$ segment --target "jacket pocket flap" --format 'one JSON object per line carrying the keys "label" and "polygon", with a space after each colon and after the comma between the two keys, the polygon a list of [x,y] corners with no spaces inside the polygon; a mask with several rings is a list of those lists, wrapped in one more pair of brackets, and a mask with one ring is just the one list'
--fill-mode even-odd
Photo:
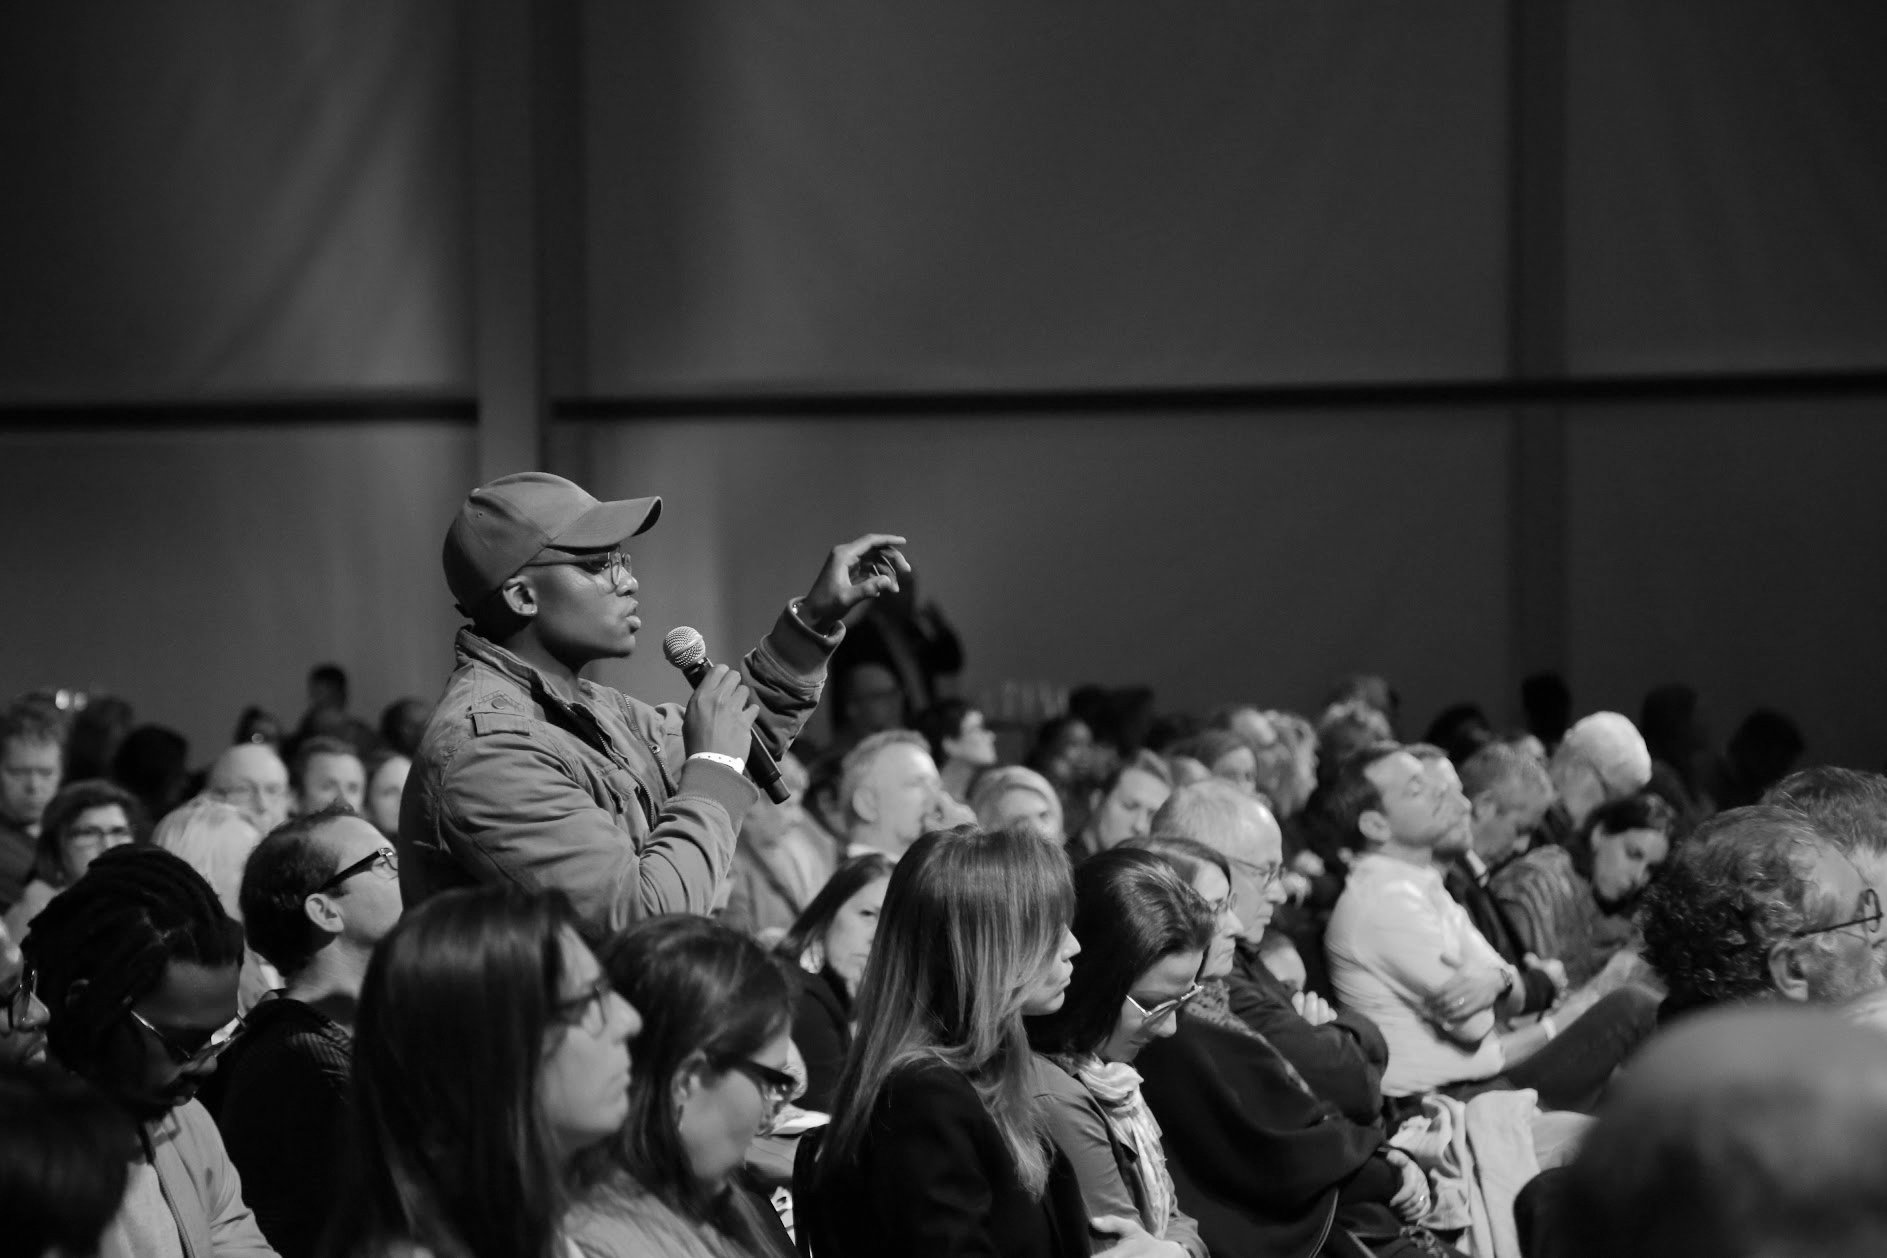
{"label": "jacket pocket flap", "polygon": [[514,733],[531,736],[536,722],[529,718],[518,714],[489,711],[474,711],[469,714],[475,735],[480,736],[498,733]]}

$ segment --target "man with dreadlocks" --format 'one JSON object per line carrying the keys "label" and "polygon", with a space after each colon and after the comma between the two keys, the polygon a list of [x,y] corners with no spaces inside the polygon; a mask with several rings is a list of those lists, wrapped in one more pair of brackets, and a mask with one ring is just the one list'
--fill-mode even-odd
{"label": "man with dreadlocks", "polygon": [[243,950],[242,928],[226,914],[210,885],[183,860],[159,848],[131,846],[108,851],[35,919],[23,948],[50,1016],[47,1047],[52,1060],[93,1084],[137,1122],[140,1139],[132,1153],[128,1189],[102,1252],[156,1258],[274,1258],[241,1194],[240,1183],[210,1115],[192,1097],[228,1040],[223,1034],[236,1019],[237,985]]}

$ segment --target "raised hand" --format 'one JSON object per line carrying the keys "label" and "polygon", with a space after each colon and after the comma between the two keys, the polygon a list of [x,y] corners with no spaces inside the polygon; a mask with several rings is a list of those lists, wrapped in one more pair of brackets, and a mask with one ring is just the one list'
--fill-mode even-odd
{"label": "raised hand", "polygon": [[871,534],[834,547],[800,606],[802,618],[818,633],[834,632],[848,612],[863,602],[899,588],[899,575],[911,573],[911,567],[899,548],[906,540],[898,535]]}

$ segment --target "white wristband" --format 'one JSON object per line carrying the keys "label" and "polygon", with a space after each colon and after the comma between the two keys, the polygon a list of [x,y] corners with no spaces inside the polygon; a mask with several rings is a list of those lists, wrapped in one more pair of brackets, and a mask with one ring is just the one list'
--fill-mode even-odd
{"label": "white wristband", "polygon": [[743,759],[711,752],[697,752],[689,755],[688,760],[702,759],[725,766],[737,773],[743,773],[745,766]]}

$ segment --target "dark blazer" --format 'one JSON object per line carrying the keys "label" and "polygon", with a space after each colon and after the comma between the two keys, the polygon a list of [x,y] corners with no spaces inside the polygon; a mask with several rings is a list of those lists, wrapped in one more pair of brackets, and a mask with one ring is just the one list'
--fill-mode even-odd
{"label": "dark blazer", "polygon": [[1136,1059],[1143,1095],[1159,1121],[1181,1208],[1195,1219],[1212,1255],[1306,1258],[1317,1252],[1335,1223],[1340,1202],[1387,1203],[1401,1186],[1401,1173],[1377,1153],[1384,1139],[1379,1127],[1352,1122],[1299,1085],[1281,1054],[1260,1039],[1183,1014],[1175,1034],[1146,1046]]}
{"label": "dark blazer", "polygon": [[1066,1157],[1054,1151],[1048,1186],[1041,1201],[1029,1196],[1017,1179],[1013,1159],[976,1091],[963,1075],[940,1064],[907,1067],[893,1074],[874,1106],[863,1143],[849,1164],[828,1164],[822,1153],[816,1166],[804,1155],[795,1167],[794,1194],[799,1231],[817,1258],[968,1258],[1086,1258],[1091,1249],[1080,1188]]}
{"label": "dark blazer", "polygon": [[818,974],[810,974],[795,964],[787,963],[794,986],[794,1011],[791,1036],[806,1065],[808,1080],[807,1090],[797,1103],[805,1109],[830,1112],[833,1095],[852,1041],[851,1004],[842,979],[826,967]]}
{"label": "dark blazer", "polygon": [[1525,997],[1522,1013],[1540,1012],[1550,1008],[1557,996],[1553,983],[1545,974],[1524,965],[1525,949],[1507,912],[1489,889],[1477,880],[1464,858],[1457,857],[1446,865],[1443,872],[1445,886],[1451,895],[1466,911],[1476,928],[1501,957],[1519,970],[1523,977]]}
{"label": "dark blazer", "polygon": [[1264,966],[1256,948],[1240,940],[1227,988],[1231,1011],[1261,1035],[1296,1068],[1317,1095],[1334,1104],[1341,1113],[1360,1124],[1374,1122],[1381,1113],[1380,1081],[1390,1051],[1381,1033],[1367,1017],[1345,1010],[1333,1022],[1314,1027],[1293,1008],[1290,989]]}

